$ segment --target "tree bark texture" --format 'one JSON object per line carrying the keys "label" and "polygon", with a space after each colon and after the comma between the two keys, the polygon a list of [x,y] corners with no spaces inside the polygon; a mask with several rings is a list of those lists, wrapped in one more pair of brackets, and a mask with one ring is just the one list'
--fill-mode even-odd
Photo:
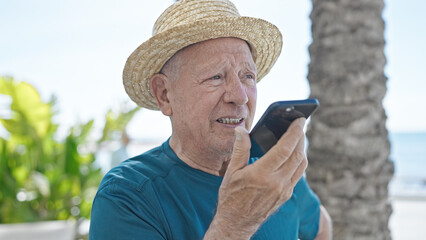
{"label": "tree bark texture", "polygon": [[309,48],[311,60],[308,77],[312,97],[319,99],[321,106],[313,116],[307,133],[309,142],[308,153],[309,164],[307,176],[311,186],[321,199],[333,219],[334,239],[391,239],[388,223],[392,210],[388,195],[388,185],[393,175],[394,169],[393,163],[389,161],[390,147],[386,125],[386,116],[382,103],[387,90],[386,85],[387,79],[384,73],[386,61],[384,53],[384,22],[382,15],[384,4],[383,0],[312,0],[313,8],[311,13],[313,41]]}

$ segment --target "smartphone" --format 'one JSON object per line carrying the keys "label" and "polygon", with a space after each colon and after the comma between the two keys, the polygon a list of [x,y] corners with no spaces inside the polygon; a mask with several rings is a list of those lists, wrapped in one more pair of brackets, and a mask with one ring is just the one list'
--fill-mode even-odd
{"label": "smartphone", "polygon": [[252,142],[251,157],[259,157],[268,151],[280,138],[286,131],[292,122],[296,119],[302,117],[308,118],[319,106],[319,101],[316,99],[308,99],[304,100],[284,101],[275,102],[270,105],[249,134]]}

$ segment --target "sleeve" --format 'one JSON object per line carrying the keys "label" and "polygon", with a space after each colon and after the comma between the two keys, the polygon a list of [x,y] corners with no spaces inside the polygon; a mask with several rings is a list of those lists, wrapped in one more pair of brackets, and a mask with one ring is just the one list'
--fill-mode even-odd
{"label": "sleeve", "polygon": [[301,240],[314,239],[317,234],[319,229],[320,209],[320,202],[318,198],[315,193],[311,190],[306,181],[305,177],[302,177],[296,185],[294,191],[297,198],[297,206],[299,214],[299,237]]}
{"label": "sleeve", "polygon": [[162,230],[160,218],[161,214],[158,214],[157,208],[151,205],[149,201],[140,197],[143,192],[145,197],[147,194],[139,189],[134,189],[122,184],[109,184],[98,191],[93,203],[91,214],[91,219],[89,235],[89,240],[128,239],[166,239],[166,235]]}

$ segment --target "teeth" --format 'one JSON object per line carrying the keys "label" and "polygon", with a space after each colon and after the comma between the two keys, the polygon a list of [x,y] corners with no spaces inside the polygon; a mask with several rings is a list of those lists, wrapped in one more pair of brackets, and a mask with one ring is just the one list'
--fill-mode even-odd
{"label": "teeth", "polygon": [[226,124],[237,124],[243,120],[243,118],[221,118],[217,120],[218,122]]}

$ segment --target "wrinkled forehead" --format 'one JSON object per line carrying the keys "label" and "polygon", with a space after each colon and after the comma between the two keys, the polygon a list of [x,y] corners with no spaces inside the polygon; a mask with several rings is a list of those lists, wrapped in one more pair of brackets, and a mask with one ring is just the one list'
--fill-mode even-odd
{"label": "wrinkled forehead", "polygon": [[176,62],[177,59],[181,56],[187,55],[190,54],[195,54],[199,53],[204,50],[211,51],[209,52],[213,53],[215,49],[215,46],[228,44],[233,41],[234,45],[237,42],[241,42],[240,47],[236,48],[235,49],[236,52],[239,51],[244,48],[247,47],[248,51],[251,55],[251,57],[254,62],[253,56],[252,49],[249,43],[245,40],[238,38],[231,37],[227,37],[225,38],[221,38],[211,39],[192,44],[185,47],[176,52],[163,66],[160,72],[162,73],[167,66],[168,66],[170,62]]}

